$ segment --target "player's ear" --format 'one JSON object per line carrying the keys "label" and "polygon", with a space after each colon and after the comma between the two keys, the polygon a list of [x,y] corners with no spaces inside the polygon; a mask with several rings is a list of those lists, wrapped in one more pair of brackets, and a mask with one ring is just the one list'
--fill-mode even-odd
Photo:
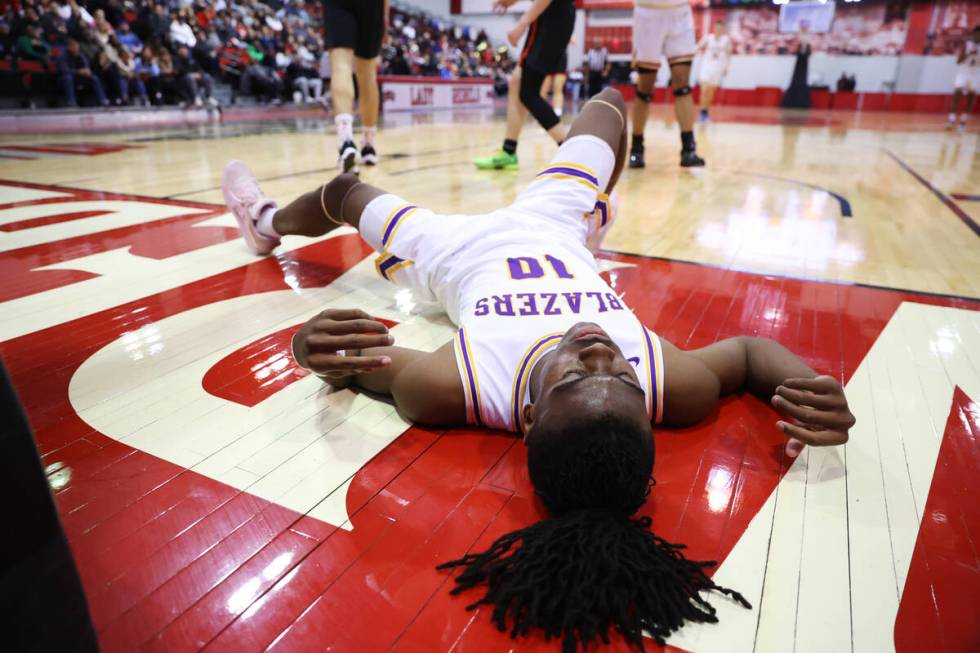
{"label": "player's ear", "polygon": [[525,425],[523,441],[526,443],[527,435],[531,428],[534,420],[533,415],[533,403],[529,403],[524,406],[522,411]]}

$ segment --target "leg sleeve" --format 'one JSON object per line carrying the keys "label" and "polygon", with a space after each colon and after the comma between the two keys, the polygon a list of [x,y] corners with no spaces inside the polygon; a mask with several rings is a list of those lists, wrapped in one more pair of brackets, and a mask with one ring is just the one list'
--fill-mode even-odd
{"label": "leg sleeve", "polygon": [[546,75],[524,64],[521,71],[520,98],[522,103],[545,130],[549,130],[559,123],[560,119],[554,111],[551,105],[541,96],[540,91]]}

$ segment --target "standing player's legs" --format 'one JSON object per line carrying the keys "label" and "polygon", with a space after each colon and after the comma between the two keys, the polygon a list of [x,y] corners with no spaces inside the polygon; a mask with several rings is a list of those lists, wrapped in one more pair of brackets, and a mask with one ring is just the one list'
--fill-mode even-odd
{"label": "standing player's legs", "polygon": [[701,120],[707,120],[709,116],[708,111],[712,103],[718,87],[716,85],[708,83],[702,83],[700,86],[701,91],[700,102],[700,116]]}
{"label": "standing player's legs", "polygon": [[964,109],[960,117],[960,129],[964,131],[968,117],[972,112],[976,96],[975,90],[971,87],[968,91],[966,97]]}
{"label": "standing player's legs", "polygon": [[518,159],[516,153],[518,140],[528,112],[521,102],[519,97],[522,74],[521,66],[516,66],[508,83],[508,101],[506,119],[505,137],[500,151],[492,156],[476,158],[473,163],[480,169],[493,169],[516,170],[518,166]]}
{"label": "standing player's legs", "polygon": [[[369,61],[377,61],[384,32],[383,0],[322,0],[326,46],[330,56],[332,85],[332,99],[339,144],[339,168],[344,172],[355,170],[358,152],[353,140],[353,118],[355,57],[365,125],[375,130],[377,125],[378,100],[376,78],[373,72],[368,71]],[[368,89],[365,82],[369,78],[375,82]],[[369,154],[373,154],[372,162],[377,160],[372,147]],[[373,142],[374,132],[370,136]]]}
{"label": "standing player's legs", "polygon": [[376,57],[367,59],[355,56],[355,68],[360,96],[360,109],[363,127],[363,144],[361,152],[361,160],[367,165],[377,165],[378,157],[374,146],[378,122],[380,101],[377,74],[379,59]]}
{"label": "standing player's legs", "polygon": [[629,168],[645,168],[644,151],[644,130],[648,117],[650,104],[653,98],[653,92],[658,70],[658,63],[634,61],[634,67],[638,74],[635,90],[636,99],[633,104],[631,113],[632,137],[629,159]]}
{"label": "standing player's legs", "polygon": [[344,172],[348,172],[354,169],[356,165],[357,150],[353,140],[353,112],[354,94],[353,69],[354,53],[352,48],[334,48],[329,51],[330,55],[332,86],[332,104],[334,112],[334,120],[337,131],[339,158],[338,166]]}
{"label": "standing player's legs", "polygon": [[684,61],[676,61],[672,59],[670,63],[671,67],[671,86],[674,97],[675,115],[677,119],[681,134],[682,149],[681,154],[681,163],[682,167],[702,166],[706,163],[697,155],[693,129],[695,114],[694,104],[689,83],[691,67],[691,58]]}
{"label": "standing player's legs", "polygon": [[539,124],[545,129],[555,142],[559,144],[565,139],[566,131],[561,124],[559,117],[548,102],[541,96],[540,91],[547,75],[546,73],[522,64],[520,91],[520,99],[525,108],[531,113]]}
{"label": "standing player's legs", "polygon": [[561,117],[563,113],[564,93],[564,89],[568,74],[559,72],[554,74],[550,77],[552,97],[551,98],[551,105],[557,115]]}
{"label": "standing player's legs", "polygon": [[963,87],[961,84],[961,74],[957,74],[950,112],[948,118],[947,129],[952,129],[956,124],[959,107],[963,96]]}

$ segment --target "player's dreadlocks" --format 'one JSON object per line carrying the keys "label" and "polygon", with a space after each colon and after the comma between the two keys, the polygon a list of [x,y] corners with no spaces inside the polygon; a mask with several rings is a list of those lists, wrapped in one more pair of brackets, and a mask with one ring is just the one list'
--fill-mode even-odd
{"label": "player's dreadlocks", "polygon": [[608,644],[611,626],[620,631],[626,641],[643,651],[643,630],[659,643],[686,622],[717,622],[715,610],[698,592],[714,590],[730,596],[746,608],[752,607],[738,592],[718,586],[703,571],[716,563],[686,560],[682,552],[685,546],[672,544],[650,532],[650,517],[632,517],[649,495],[654,457],[653,439],[648,429],[640,429],[612,414],[569,431],[551,432],[538,422],[528,438],[528,465],[532,484],[553,517],[500,537],[486,550],[440,565],[440,569],[463,567],[452,594],[486,583],[486,595],[466,608],[471,610],[484,604],[493,606],[492,620],[504,632],[511,621],[510,636],[526,635],[531,629],[542,629],[547,639],[562,637],[564,653],[572,653],[598,639]]}

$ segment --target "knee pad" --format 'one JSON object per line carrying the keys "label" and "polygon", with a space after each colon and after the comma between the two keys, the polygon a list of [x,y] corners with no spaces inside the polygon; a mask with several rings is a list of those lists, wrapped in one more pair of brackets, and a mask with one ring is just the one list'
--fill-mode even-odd
{"label": "knee pad", "polygon": [[635,92],[637,99],[645,103],[650,103],[653,99],[653,95],[652,91],[648,93],[641,92],[637,86]]}
{"label": "knee pad", "polygon": [[676,97],[680,97],[688,95],[692,92],[691,86],[686,85],[673,89],[673,95]]}

